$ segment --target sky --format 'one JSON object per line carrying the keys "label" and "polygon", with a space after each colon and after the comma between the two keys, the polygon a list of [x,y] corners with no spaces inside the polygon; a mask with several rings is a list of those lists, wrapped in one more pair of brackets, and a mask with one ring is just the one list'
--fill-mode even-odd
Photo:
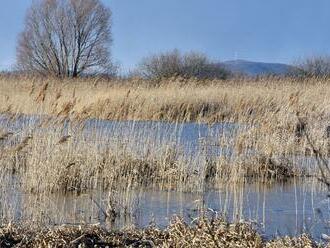
{"label": "sky", "polygon": [[[183,51],[199,51],[205,53],[212,59],[221,61],[239,59],[268,62],[291,63],[302,58],[309,56],[330,54],[330,0],[324,0],[102,0],[104,4],[110,7],[113,13],[112,19],[113,23],[112,33],[114,42],[112,48],[113,57],[122,67],[125,72],[132,69],[142,58],[155,53],[167,51],[176,48]],[[25,12],[33,0],[1,0],[0,17],[0,69],[8,69],[15,61],[17,35],[23,30]]]}

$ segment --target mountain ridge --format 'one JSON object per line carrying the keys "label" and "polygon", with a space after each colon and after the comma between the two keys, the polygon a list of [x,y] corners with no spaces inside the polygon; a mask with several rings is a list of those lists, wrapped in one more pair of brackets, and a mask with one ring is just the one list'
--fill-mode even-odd
{"label": "mountain ridge", "polygon": [[294,66],[282,63],[277,63],[259,62],[244,60],[239,59],[237,60],[230,60],[220,63],[223,67],[229,71],[230,71],[235,74],[239,74],[251,76],[266,75],[286,75],[292,71],[295,67]]}

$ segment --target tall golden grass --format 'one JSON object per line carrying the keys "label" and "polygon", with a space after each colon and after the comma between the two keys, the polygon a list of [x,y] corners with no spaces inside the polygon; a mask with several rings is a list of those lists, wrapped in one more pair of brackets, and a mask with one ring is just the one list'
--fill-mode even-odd
{"label": "tall golden grass", "polygon": [[[330,83],[326,80],[312,79],[301,81],[290,79],[272,78],[255,80],[225,81],[198,81],[175,78],[164,81],[155,87],[140,79],[105,81],[98,79],[87,79],[65,80],[15,77],[11,78],[3,77],[0,81],[0,112],[13,118],[23,114],[29,115],[34,114],[47,116],[45,122],[36,127],[30,127],[31,131],[20,138],[15,144],[0,150],[3,155],[0,160],[12,165],[14,172],[21,171],[24,188],[33,192],[68,190],[83,190],[95,188],[101,183],[103,188],[111,188],[125,182],[125,187],[140,186],[198,191],[202,190],[207,184],[215,185],[225,180],[241,182],[249,178],[256,178],[266,182],[269,178],[282,179],[295,176],[318,175],[312,163],[311,168],[303,166],[295,157],[313,155],[309,144],[303,134],[306,130],[314,143],[324,155],[329,153],[330,141],[326,133],[330,120]],[[144,142],[151,144],[146,154],[137,154],[132,149],[136,141],[132,137],[123,143],[119,136],[116,142],[100,146],[100,142],[88,143],[80,132],[63,136],[63,122],[68,119],[78,124],[89,118],[97,118],[111,120],[164,120],[177,123],[190,121],[210,123],[221,122],[231,122],[246,126],[233,137],[222,136],[215,145],[234,150],[233,155],[228,158],[221,155],[210,159],[202,152],[198,155],[199,159],[177,156],[178,152],[170,144],[166,144],[160,149],[153,145],[153,137],[145,137]],[[46,132],[36,132],[46,126],[58,127]],[[10,130],[3,130],[3,140]],[[96,137],[99,130],[94,130]]]}
{"label": "tall golden grass", "polygon": [[[172,190],[202,192],[209,187],[217,188],[243,184],[251,180],[266,182],[273,180],[285,180],[292,177],[322,176],[315,162],[307,166],[303,165],[300,158],[316,156],[312,149],[316,147],[326,158],[330,153],[330,140],[328,132],[330,123],[330,82],[325,79],[310,79],[302,81],[288,78],[267,78],[255,80],[207,81],[189,80],[178,78],[164,80],[155,86],[141,79],[119,80],[107,81],[95,78],[90,79],[61,80],[49,78],[15,77],[0,77],[0,114],[7,119],[0,128],[0,176],[2,180],[1,191],[5,192],[8,186],[15,183],[23,193],[32,193],[44,201],[49,193],[73,191],[78,194],[95,189],[109,191],[109,210],[104,213],[117,215],[120,211],[127,211],[133,205],[131,193],[135,190],[141,189]],[[91,130],[88,139],[84,132],[85,120],[92,118],[110,120],[124,120],[169,121],[179,126],[185,122],[207,123],[211,125],[217,122],[237,123],[241,128],[233,135],[222,135],[218,140],[210,139],[203,140],[205,145],[193,156],[186,154],[172,143],[156,144],[155,137],[148,134],[138,137],[133,136],[124,137],[119,135],[111,140],[102,140],[102,132],[96,128]],[[9,127],[22,115],[37,115],[42,117],[40,123],[32,123],[21,130],[13,130]],[[232,151],[231,155],[220,154],[212,157],[208,156],[208,149],[213,146]],[[294,240],[287,240],[276,241],[271,247],[287,242],[312,242],[306,238]],[[179,224],[175,226],[184,230],[189,238],[193,236],[195,231]],[[120,192],[125,198],[119,206],[114,192]]]}
{"label": "tall golden grass", "polygon": [[85,118],[89,117],[107,119],[156,120],[179,121],[201,121],[211,123],[217,121],[257,121],[261,119],[272,122],[268,125],[273,126],[278,123],[295,117],[290,114],[299,107],[300,114],[308,114],[314,117],[323,118],[327,116],[330,96],[328,80],[311,79],[303,81],[292,79],[269,78],[256,80],[222,81],[199,81],[176,78],[162,81],[157,87],[148,86],[148,82],[140,79],[104,81],[100,79],[86,79],[66,80],[31,78],[15,78],[1,77],[0,82],[0,112],[6,112],[28,114],[42,114],[63,115],[70,114],[75,117]]}

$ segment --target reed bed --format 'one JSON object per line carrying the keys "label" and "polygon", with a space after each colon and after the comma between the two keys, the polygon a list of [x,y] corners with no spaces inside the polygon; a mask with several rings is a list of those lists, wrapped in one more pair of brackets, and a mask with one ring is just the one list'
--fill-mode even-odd
{"label": "reed bed", "polygon": [[175,218],[170,225],[165,230],[159,229],[155,226],[151,226],[145,229],[138,229],[132,228],[120,231],[108,231],[97,226],[63,226],[51,229],[34,229],[18,227],[11,225],[4,227],[0,229],[0,243],[2,247],[27,247],[31,248],[68,247],[192,247],[254,247],[258,248],[265,247],[269,248],[274,247],[282,248],[287,247],[326,247],[326,244],[318,244],[313,241],[306,235],[300,237],[294,238],[287,237],[270,241],[265,241],[249,224],[243,223],[230,224],[219,218],[210,219],[202,218],[194,220],[192,224],[188,224],[179,218]]}
{"label": "reed bed", "polygon": [[161,81],[157,87],[148,85],[148,82],[140,79],[104,81],[100,79],[87,79],[67,80],[47,79],[24,77],[12,78],[0,77],[0,112],[6,112],[26,114],[70,115],[79,118],[93,118],[123,120],[153,120],[206,122],[210,123],[218,121],[239,122],[251,122],[270,121],[268,126],[274,126],[291,118],[290,114],[299,109],[301,115],[310,115],[319,119],[327,117],[328,113],[329,89],[330,85],[327,79],[312,79],[301,81],[294,79],[261,79],[257,81],[250,80],[216,81],[200,81],[175,78]]}
{"label": "reed bed", "polygon": [[[329,114],[328,89],[330,85],[327,80],[313,79],[302,81],[273,78],[254,81],[198,81],[175,78],[161,82],[155,87],[140,79],[109,81],[94,79],[65,80],[13,77],[1,77],[0,82],[0,112],[8,119],[7,124],[23,115],[43,117],[42,123],[32,125],[13,137],[13,130],[1,128],[0,139],[1,164],[19,175],[26,190],[32,192],[80,191],[97,188],[110,189],[126,183],[124,187],[148,187],[160,189],[173,189],[187,191],[203,191],[208,185],[215,187],[224,182],[242,182],[252,179],[264,181],[305,176],[319,176],[316,163],[302,164],[300,157],[314,157],[310,142],[314,144],[322,154],[328,155],[330,151]],[[170,143],[156,146],[154,139],[146,134],[137,138],[117,135],[116,139],[105,142],[97,139],[87,141],[83,133],[85,121],[93,118],[112,120],[152,120],[169,121],[179,126],[184,122],[192,121],[211,125],[215,122],[232,123],[240,126],[234,135],[223,135],[216,140],[204,140],[205,145],[194,157],[188,156]],[[207,152],[213,145],[230,151],[230,155],[207,156]],[[104,135],[97,130],[92,130],[90,136],[100,137]],[[312,141],[306,139],[304,132],[309,132]],[[69,122],[75,130],[65,130]],[[144,151],[135,149],[142,146]]]}
{"label": "reed bed", "polygon": [[[8,130],[3,132],[4,139],[0,143],[0,156],[1,175],[13,174],[25,191],[30,193],[55,192],[82,192],[95,189],[108,190],[117,190],[136,189],[140,188],[162,190],[174,190],[188,192],[202,192],[208,188],[218,188],[227,183],[242,183],[253,180],[264,182],[288,179],[294,177],[318,176],[317,166],[313,161],[308,164],[301,165],[303,160],[294,158],[294,153],[284,156],[278,151],[267,153],[263,147],[258,147],[264,136],[258,133],[258,140],[252,140],[254,134],[250,134],[251,130],[236,131],[235,135],[222,136],[216,145],[212,139],[205,138],[199,146],[197,151],[192,154],[185,151],[184,147],[177,143],[181,136],[164,141],[157,141],[156,137],[147,130],[139,135],[135,135],[136,130],[107,134],[96,128],[85,129],[85,122],[76,124],[71,122],[61,123],[56,119],[51,121],[47,120],[43,123],[29,124],[15,132],[9,124],[14,120],[7,118]],[[228,151],[213,155],[209,150],[214,149]]]}
{"label": "reed bed", "polygon": [[[251,181],[266,183],[306,177],[329,178],[328,171],[321,172],[317,161],[319,153],[327,160],[330,153],[330,99],[330,85],[327,79],[310,79],[303,81],[273,78],[255,80],[211,81],[200,81],[177,78],[162,81],[154,86],[140,79],[106,81],[99,79],[60,80],[25,77],[0,77],[0,164],[1,192],[5,192],[14,187],[18,192],[40,196],[40,202],[47,198],[47,194],[68,193],[82,194],[91,190],[109,191],[108,207],[103,214],[110,219],[120,214],[129,214],[134,204],[131,192],[138,190],[173,190],[181,192],[203,192],[210,188],[217,189],[231,185],[242,185]],[[15,240],[23,248],[26,240],[30,240],[29,247],[55,247],[56,242],[70,242],[95,230],[97,242],[114,242],[118,245],[126,245],[124,237],[132,235],[139,242],[146,239],[161,247],[181,247],[197,236],[196,243],[188,243],[192,246],[214,247],[215,242],[221,246],[244,247],[297,247],[301,246],[318,247],[309,238],[283,239],[267,243],[250,228],[239,224],[231,225],[219,220],[210,234],[210,222],[201,221],[205,227],[189,227],[181,221],[176,222],[163,232],[157,229],[136,230],[126,233],[110,233],[98,228],[68,228],[36,232],[29,230],[15,231],[14,227],[8,229],[8,239]],[[167,122],[179,128],[189,122],[211,125],[222,123],[235,126],[230,132],[216,137],[209,137],[199,140],[199,149],[192,154],[186,154],[184,147],[178,145],[179,135],[164,141],[147,132],[134,133],[139,129],[139,121],[158,121]],[[101,130],[98,125],[88,126],[89,120],[108,121],[130,120],[136,128],[115,134]],[[125,195],[119,205],[115,194]],[[214,148],[225,152],[210,155]],[[223,240],[215,239],[215,235],[225,235]],[[229,230],[233,230],[233,236],[226,236]],[[14,212],[8,220],[15,220]],[[43,209],[38,212],[42,219]]]}

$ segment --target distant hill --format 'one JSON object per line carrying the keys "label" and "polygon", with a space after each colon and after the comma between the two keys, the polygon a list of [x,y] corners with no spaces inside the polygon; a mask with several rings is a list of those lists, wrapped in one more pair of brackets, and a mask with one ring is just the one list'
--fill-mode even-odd
{"label": "distant hill", "polygon": [[222,63],[221,64],[228,70],[234,73],[242,74],[251,76],[266,75],[270,74],[275,75],[283,75],[287,74],[294,69],[294,67],[290,65],[278,63],[273,63],[255,62],[243,60],[234,60],[230,61],[226,61]]}

